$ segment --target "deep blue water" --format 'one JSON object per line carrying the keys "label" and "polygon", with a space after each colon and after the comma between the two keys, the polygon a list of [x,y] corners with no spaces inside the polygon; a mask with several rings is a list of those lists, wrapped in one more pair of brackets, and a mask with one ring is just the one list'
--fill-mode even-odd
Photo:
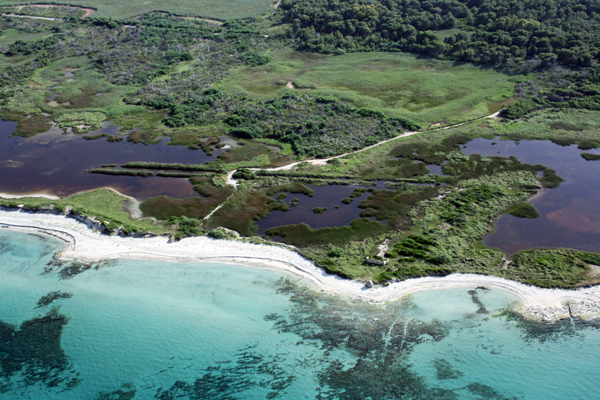
{"label": "deep blue water", "polygon": [[[0,237],[0,399],[423,399],[598,399],[597,378],[600,373],[600,332],[594,325],[571,320],[552,325],[535,325],[503,312],[516,299],[506,291],[469,288],[420,292],[404,300],[381,305],[349,300],[311,290],[277,272],[232,265],[119,260],[86,265],[53,261],[52,256],[62,245],[48,238],[1,230]],[[487,313],[478,313],[478,301],[484,304]]]}

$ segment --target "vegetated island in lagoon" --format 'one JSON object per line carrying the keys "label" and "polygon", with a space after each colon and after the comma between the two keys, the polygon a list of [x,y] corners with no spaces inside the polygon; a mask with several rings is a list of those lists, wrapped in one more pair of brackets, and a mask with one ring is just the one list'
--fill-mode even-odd
{"label": "vegetated island in lagoon", "polygon": [[[31,139],[43,138],[53,126],[68,135],[81,135],[117,154],[126,146],[166,146],[156,143],[170,137],[169,144],[187,146],[181,159],[151,155],[148,159],[86,160],[91,187],[95,179],[134,180],[138,189],[157,179],[156,186],[139,197],[141,204],[106,190],[76,194],[63,200],[25,199],[3,201],[4,206],[32,209],[73,210],[75,214],[95,218],[97,228],[110,232],[171,235],[174,239],[202,235],[226,239],[236,233],[256,241],[275,240],[292,246],[325,270],[343,277],[385,284],[403,279],[462,272],[495,275],[543,287],[574,288],[598,283],[596,248],[522,248],[508,259],[502,251],[481,244],[500,214],[535,217],[535,209],[522,204],[547,187],[540,198],[571,181],[544,163],[529,164],[515,156],[468,154],[469,142],[478,137],[551,140],[562,145],[575,145],[592,155],[599,144],[594,67],[596,60],[587,56],[597,42],[591,39],[578,42],[580,53],[570,55],[569,42],[595,20],[577,14],[586,24],[566,24],[568,42],[550,44],[558,53],[547,52],[549,46],[537,46],[535,38],[548,36],[553,24],[535,21],[535,6],[525,4],[530,19],[487,21],[483,15],[457,23],[457,10],[442,10],[448,21],[438,25],[432,12],[422,11],[439,34],[429,34],[416,22],[406,28],[407,36],[378,32],[383,41],[370,47],[365,37],[348,32],[346,41],[331,38],[332,32],[311,39],[312,18],[299,25],[286,19],[295,13],[311,13],[308,2],[297,1],[270,17],[254,21],[234,19],[221,24],[157,13],[144,14],[135,19],[109,20],[95,17],[54,19],[3,18],[2,88],[2,118],[16,122],[13,134]],[[314,187],[352,185],[363,190],[315,207],[284,226],[265,217],[297,207]],[[22,180],[27,160],[11,159],[2,164]],[[338,224],[331,216],[340,209],[358,212],[360,218]],[[366,20],[375,16],[371,9],[348,10],[344,15]],[[440,59],[475,62],[490,61],[497,70]],[[562,87],[548,76],[570,68]],[[310,226],[311,218],[332,219],[331,226]],[[41,172],[40,181],[61,175],[49,167]],[[187,186],[161,192],[161,181]],[[95,131],[110,120],[116,128],[110,132]],[[501,43],[515,42],[510,58]],[[507,34],[500,41],[495,35],[499,23]],[[224,150],[222,138],[228,138],[236,145]],[[438,129],[463,121],[472,123],[450,129]],[[153,219],[131,219],[130,211]],[[478,35],[465,34],[470,28],[482,28]],[[414,130],[422,133],[394,139]],[[419,57],[389,49],[420,53]],[[136,191],[123,183],[125,193]],[[428,166],[443,173],[430,174]],[[150,42],[157,51],[147,51]]]}

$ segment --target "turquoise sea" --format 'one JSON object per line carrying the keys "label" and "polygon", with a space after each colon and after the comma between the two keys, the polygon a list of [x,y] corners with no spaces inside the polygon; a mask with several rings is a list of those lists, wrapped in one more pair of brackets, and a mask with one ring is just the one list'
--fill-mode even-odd
{"label": "turquoise sea", "polygon": [[176,263],[124,260],[88,264],[59,262],[51,258],[63,245],[50,238],[0,230],[0,399],[452,399],[600,399],[600,334],[599,325],[573,320],[552,324],[529,324],[505,310],[515,299],[509,292],[471,288],[420,292],[403,300],[380,306],[316,292],[278,272],[221,264]]}

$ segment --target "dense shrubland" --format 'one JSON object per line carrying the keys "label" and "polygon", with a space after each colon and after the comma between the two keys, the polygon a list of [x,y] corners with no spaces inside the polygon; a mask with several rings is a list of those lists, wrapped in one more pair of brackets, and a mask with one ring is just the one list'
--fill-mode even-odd
{"label": "dense shrubland", "polygon": [[291,144],[295,153],[301,156],[324,157],[362,148],[395,136],[407,129],[415,130],[420,127],[408,119],[394,117],[388,118],[382,113],[364,108],[358,109],[346,105],[333,98],[323,97],[297,96],[293,94],[288,94],[267,102],[250,103],[229,97],[214,89],[208,89],[199,96],[185,101],[181,105],[173,106],[169,117],[164,120],[166,124],[172,126],[182,126],[210,121],[216,122],[222,119],[229,128],[229,135],[246,139],[272,139]]}
{"label": "dense shrubland", "polygon": [[[534,1],[458,0],[446,1],[392,0],[374,1],[367,4],[357,1],[328,2],[321,0],[283,0],[281,7],[285,12],[281,15],[282,20],[292,25],[291,33],[302,41],[303,46],[321,52],[334,52],[340,49],[354,51],[409,51],[432,56],[444,56],[459,60],[499,64],[518,63],[534,57],[540,63],[560,62],[570,66],[591,67],[597,55],[600,23],[600,2],[571,0],[558,3]],[[443,39],[434,31],[446,31],[456,29],[446,33]]]}
{"label": "dense shrubland", "polygon": [[[43,40],[13,43],[5,53],[10,58],[18,54],[37,56],[31,61],[18,67],[10,66],[4,69],[6,87],[15,87],[12,92],[5,92],[9,98],[40,66],[71,57],[85,56],[93,61],[93,68],[112,84],[138,88],[126,94],[125,104],[143,106],[165,111],[169,115],[162,121],[167,127],[180,128],[195,126],[216,127],[236,137],[248,139],[271,139],[290,144],[298,156],[323,157],[361,148],[394,136],[407,129],[414,130],[420,127],[406,118],[388,118],[381,112],[348,106],[331,97],[317,97],[288,95],[265,102],[257,102],[211,87],[224,77],[231,68],[242,65],[261,65],[271,60],[264,52],[270,47],[277,46],[279,42],[267,43],[251,21],[232,21],[217,27],[198,21],[179,18],[161,14],[146,14],[135,20],[123,22],[101,19],[67,20],[59,27],[51,28],[59,32]],[[146,132],[144,142],[152,142],[153,138],[166,131]],[[83,93],[93,97],[96,93],[93,89],[81,88]],[[60,109],[49,109],[43,110],[58,113]]]}
{"label": "dense shrubland", "polygon": [[[595,109],[600,109],[600,71],[598,64],[600,57],[600,3],[596,1],[569,0],[560,2],[478,0],[431,1],[427,0],[375,0],[367,4],[359,0],[332,2],[321,0],[284,0],[281,5],[280,22],[288,24],[287,36],[297,40],[301,48],[317,52],[338,54],[361,51],[407,51],[433,57],[486,64],[520,72],[541,72],[549,76],[541,78],[542,88],[535,89],[531,97],[535,103],[515,103],[507,116],[517,117],[529,110],[550,105]],[[524,85],[519,89],[524,92],[531,88]]]}

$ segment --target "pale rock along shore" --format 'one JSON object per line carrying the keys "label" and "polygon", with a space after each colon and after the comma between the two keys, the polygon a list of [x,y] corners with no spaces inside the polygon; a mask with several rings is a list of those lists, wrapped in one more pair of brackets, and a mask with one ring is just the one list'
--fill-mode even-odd
{"label": "pale rock along shore", "polygon": [[382,302],[395,300],[418,291],[461,287],[473,289],[477,287],[496,288],[511,292],[522,299],[514,310],[528,318],[545,321],[553,321],[571,316],[589,319],[600,317],[600,286],[575,290],[543,289],[496,277],[471,274],[454,274],[444,277],[430,277],[413,279],[392,283],[388,286],[377,286],[367,289],[363,282],[348,280],[329,274],[297,253],[280,246],[253,244],[239,241],[219,240],[203,237],[187,238],[177,242],[170,242],[167,237],[159,236],[141,238],[108,236],[91,229],[85,223],[60,215],[0,210],[0,228],[52,236],[66,243],[65,249],[59,253],[61,258],[91,261],[119,258],[190,262],[204,261],[236,264],[282,271],[309,283],[317,289],[365,301]]}

